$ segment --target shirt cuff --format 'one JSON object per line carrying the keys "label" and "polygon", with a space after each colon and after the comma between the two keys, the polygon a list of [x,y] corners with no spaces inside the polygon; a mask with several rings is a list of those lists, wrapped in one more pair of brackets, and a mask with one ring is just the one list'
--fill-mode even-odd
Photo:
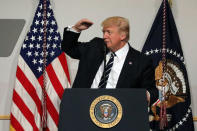
{"label": "shirt cuff", "polygon": [[77,31],[72,28],[74,26],[68,26],[67,29],[67,31],[70,31],[76,33],[81,33]]}

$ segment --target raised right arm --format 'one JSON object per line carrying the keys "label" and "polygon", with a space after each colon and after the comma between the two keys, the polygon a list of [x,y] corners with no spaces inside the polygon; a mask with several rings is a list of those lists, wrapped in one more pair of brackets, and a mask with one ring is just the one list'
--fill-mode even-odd
{"label": "raised right arm", "polygon": [[[67,27],[64,29],[63,40],[61,44],[62,51],[66,52],[69,56],[76,59],[80,59],[80,58],[83,53],[83,52],[87,50],[87,48],[86,48],[88,45],[84,43],[78,42],[78,39],[81,31],[88,29],[93,23],[87,19],[83,19],[79,21],[71,28],[77,32],[69,31],[68,27]],[[78,32],[80,33],[75,33]]]}

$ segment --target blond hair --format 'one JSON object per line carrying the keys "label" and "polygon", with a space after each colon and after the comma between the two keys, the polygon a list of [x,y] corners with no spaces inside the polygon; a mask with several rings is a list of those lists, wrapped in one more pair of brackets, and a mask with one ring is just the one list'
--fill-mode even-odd
{"label": "blond hair", "polygon": [[110,17],[104,20],[101,24],[102,27],[104,28],[113,26],[117,26],[118,27],[120,32],[124,32],[126,34],[126,38],[125,41],[128,42],[129,38],[129,29],[130,31],[129,23],[128,19],[127,19],[123,17],[117,16],[112,16],[114,17]]}

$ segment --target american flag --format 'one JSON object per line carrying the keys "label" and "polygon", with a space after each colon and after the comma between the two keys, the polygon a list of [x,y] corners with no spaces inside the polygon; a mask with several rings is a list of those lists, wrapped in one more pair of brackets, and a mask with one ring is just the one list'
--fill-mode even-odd
{"label": "american flag", "polygon": [[47,118],[47,126],[46,130],[50,130],[55,131],[57,130],[59,114],[59,108],[62,96],[65,88],[70,88],[70,81],[68,69],[67,64],[66,55],[61,50],[61,39],[51,5],[49,0],[47,0],[46,5],[46,29],[47,33],[46,50],[46,77],[43,76],[44,58],[43,44],[44,32],[43,4],[44,0],[40,0],[31,26],[22,45],[19,57],[16,74],[16,80],[15,87],[13,93],[13,100],[12,104],[11,113],[10,130],[26,130],[30,131],[33,130],[35,131],[42,130],[42,118],[43,110],[42,106],[43,98],[42,90],[43,84],[43,79],[47,80],[46,81],[46,96]]}

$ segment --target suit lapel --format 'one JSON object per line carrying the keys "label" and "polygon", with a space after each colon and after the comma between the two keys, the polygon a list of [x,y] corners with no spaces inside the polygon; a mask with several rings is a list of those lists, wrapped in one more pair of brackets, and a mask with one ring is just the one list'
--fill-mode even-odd
{"label": "suit lapel", "polygon": [[95,76],[103,60],[104,56],[105,55],[100,55],[96,58],[95,59],[91,67],[90,68],[90,79],[89,79],[92,84],[94,77],[95,79]]}
{"label": "suit lapel", "polygon": [[128,87],[130,82],[132,79],[132,75],[135,75],[136,65],[134,62],[136,62],[136,57],[135,50],[130,47],[130,44],[129,46],[129,50],[125,60],[124,64],[122,68],[122,70],[119,77],[116,88],[130,88]]}
{"label": "suit lapel", "polygon": [[[89,86],[87,87],[91,87],[91,85],[94,79],[99,68],[101,64],[104,59],[104,54],[103,47],[105,43],[104,44],[104,40],[102,44],[100,43],[98,43],[102,46],[98,46],[98,50],[94,52],[96,55],[94,58],[94,60],[90,62],[89,71],[90,69],[89,73],[90,71],[89,79],[88,83],[89,81]],[[110,51],[107,49],[106,53],[107,53]]]}

